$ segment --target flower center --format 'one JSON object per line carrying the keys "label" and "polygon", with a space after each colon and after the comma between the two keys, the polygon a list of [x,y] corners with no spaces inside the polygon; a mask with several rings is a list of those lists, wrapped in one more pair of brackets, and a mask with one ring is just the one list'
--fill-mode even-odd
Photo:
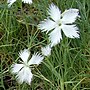
{"label": "flower center", "polygon": [[58,26],[61,26],[61,20],[58,20],[57,22]]}
{"label": "flower center", "polygon": [[28,63],[24,63],[25,68],[26,67],[29,67]]}

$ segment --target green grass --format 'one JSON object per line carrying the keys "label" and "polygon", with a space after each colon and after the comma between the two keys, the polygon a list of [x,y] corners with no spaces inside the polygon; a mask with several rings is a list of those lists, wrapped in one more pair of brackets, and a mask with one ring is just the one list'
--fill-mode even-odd
{"label": "green grass", "polygon": [[[7,8],[7,4],[5,0],[1,0],[0,3],[0,90],[15,90],[13,89],[20,90],[90,90],[90,0],[33,0],[33,4],[30,5],[21,3],[17,0],[17,2],[13,4],[11,8]],[[48,7],[52,2],[58,6],[61,10],[62,11],[69,8],[78,8],[80,12],[80,17],[76,22],[80,32],[80,38],[78,39],[71,39],[64,36],[64,37],[60,44],[59,44],[52,48],[52,53],[50,57],[46,57],[40,66],[36,67],[35,70],[31,70],[34,75],[34,77],[32,81],[30,86],[26,84],[25,83],[21,85],[17,83],[16,79],[14,77],[10,72],[10,67],[14,61],[15,63],[17,59],[19,51],[25,48],[30,48],[30,49],[32,53],[38,51],[40,51],[40,47],[45,45],[49,43],[47,36],[39,30],[38,31],[37,25],[39,22],[47,17],[47,9]]]}

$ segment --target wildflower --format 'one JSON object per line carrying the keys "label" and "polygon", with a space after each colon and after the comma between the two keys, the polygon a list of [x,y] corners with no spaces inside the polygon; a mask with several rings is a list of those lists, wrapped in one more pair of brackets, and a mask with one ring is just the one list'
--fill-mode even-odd
{"label": "wildflower", "polygon": [[50,56],[51,54],[51,46],[49,45],[46,46],[41,48],[42,54],[45,56]]}
{"label": "wildflower", "polygon": [[8,0],[7,3],[8,3],[8,7],[12,7],[10,6],[17,0]]}
{"label": "wildflower", "polygon": [[32,0],[22,0],[22,2],[31,4],[32,2]]}
{"label": "wildflower", "polygon": [[50,30],[51,32],[49,34],[49,39],[51,42],[51,46],[53,46],[59,43],[62,38],[61,31],[62,30],[67,37],[72,38],[79,38],[79,33],[78,29],[75,24],[73,24],[75,21],[77,17],[79,17],[78,13],[79,15],[79,10],[77,9],[73,9],[73,8],[66,10],[61,14],[61,12],[58,7],[53,4],[52,3],[49,7],[48,12],[49,16],[45,20],[40,22],[39,26],[38,24],[39,29],[41,29],[43,33],[44,32],[46,31],[47,34]]}
{"label": "wildflower", "polygon": [[[8,0],[7,2],[8,4],[9,2],[8,7],[12,7],[10,6],[17,0]],[[32,2],[32,0],[22,0],[22,2],[31,4]]]}
{"label": "wildflower", "polygon": [[21,61],[20,59],[21,64],[18,64],[16,63],[12,65],[11,73],[14,74],[16,74],[16,78],[18,81],[18,82],[22,84],[24,82],[28,83],[30,85],[33,75],[31,71],[30,65],[36,64],[39,65],[42,61],[44,57],[42,56],[38,53],[33,54],[32,58],[28,61],[30,53],[28,49],[25,49],[19,53],[19,57],[23,60]]}

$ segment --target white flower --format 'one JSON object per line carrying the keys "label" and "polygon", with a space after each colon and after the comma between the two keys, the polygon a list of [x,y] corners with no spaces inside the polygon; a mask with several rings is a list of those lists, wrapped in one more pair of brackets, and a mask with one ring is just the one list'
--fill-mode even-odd
{"label": "white flower", "polygon": [[8,0],[7,3],[8,3],[8,7],[12,7],[10,6],[17,0]]}
{"label": "white flower", "polygon": [[52,3],[49,7],[48,12],[49,16],[43,21],[42,20],[38,26],[40,30],[41,28],[42,32],[46,31],[48,33],[50,30],[51,32],[49,34],[49,39],[51,42],[51,46],[53,46],[59,43],[62,38],[61,31],[62,30],[67,37],[72,38],[79,38],[79,33],[78,29],[75,24],[73,24],[75,21],[77,17],[79,17],[78,13],[79,15],[79,10],[77,9],[71,9],[65,10],[61,15],[61,12],[58,7],[53,4]]}
{"label": "white flower", "polygon": [[28,83],[30,85],[33,75],[30,68],[30,65],[35,64],[39,65],[42,61],[44,57],[39,54],[40,53],[33,54],[32,58],[28,61],[30,53],[28,49],[25,49],[19,53],[19,56],[22,60],[23,61],[19,61],[23,63],[19,64],[16,63],[12,65],[11,73],[16,74],[16,79],[17,77],[18,82],[22,84],[24,82]]}
{"label": "white flower", "polygon": [[22,0],[22,2],[31,4],[32,2],[32,0]]}
{"label": "white flower", "polygon": [[51,47],[52,46],[48,45],[44,47],[41,47],[42,54],[45,56],[50,56],[51,54]]}
{"label": "white flower", "polygon": [[[8,0],[7,3],[8,3],[8,7],[12,7],[10,6],[17,0]],[[32,2],[32,0],[22,0],[22,2],[31,4]]]}

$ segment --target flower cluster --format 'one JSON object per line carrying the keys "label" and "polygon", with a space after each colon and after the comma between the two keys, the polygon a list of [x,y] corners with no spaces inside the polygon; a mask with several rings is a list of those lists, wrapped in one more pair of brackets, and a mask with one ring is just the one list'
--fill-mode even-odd
{"label": "flower cluster", "polygon": [[[62,39],[62,34],[61,32],[62,30],[65,35],[66,36],[70,38],[79,38],[79,32],[78,28],[75,23],[74,23],[77,18],[78,16],[79,18],[79,11],[80,10],[71,8],[67,10],[65,10],[62,14],[60,10],[56,5],[52,4],[51,4],[48,9],[48,15],[47,19],[44,19],[46,20],[40,22],[40,24],[38,24],[38,28],[43,32],[47,32],[45,33],[49,35],[49,38],[50,44],[44,47],[41,47],[41,54],[37,52],[32,55],[31,59],[28,58],[31,56],[29,49],[25,49],[21,51],[20,50],[19,56],[21,59],[19,64],[15,63],[12,66],[11,73],[16,74],[16,78],[20,84],[21,83],[25,82],[28,83],[30,86],[32,79],[33,75],[31,71],[31,65],[39,65],[43,60],[45,56],[50,56],[51,54],[51,48],[59,43]],[[16,0],[8,0],[9,6],[8,4],[9,8]],[[22,2],[31,4],[32,2],[32,0],[22,0]]]}
{"label": "flower cluster", "polygon": [[31,70],[30,66],[33,65],[38,65],[43,61],[44,57],[45,56],[49,56],[51,53],[51,49],[49,45],[45,47],[43,47],[41,48],[42,54],[44,55],[42,55],[39,53],[38,52],[33,54],[31,59],[29,59],[30,53],[29,49],[25,49],[20,51],[19,56],[22,60],[19,60],[20,64],[15,63],[10,67],[12,68],[11,71],[12,74],[16,74],[16,78],[18,82],[22,84],[24,82],[28,83],[30,86],[33,75],[31,71]]}

